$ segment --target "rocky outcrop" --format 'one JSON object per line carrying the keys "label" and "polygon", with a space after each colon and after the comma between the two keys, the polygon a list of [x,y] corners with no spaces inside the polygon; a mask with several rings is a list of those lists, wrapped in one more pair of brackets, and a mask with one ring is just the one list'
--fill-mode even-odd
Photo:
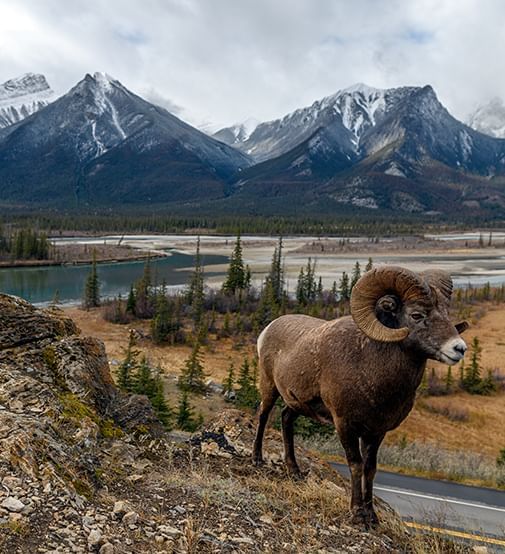
{"label": "rocky outcrop", "polygon": [[[153,435],[161,433],[161,427],[145,397],[125,395],[117,389],[111,376],[103,343],[96,338],[82,337],[74,322],[59,308],[37,309],[29,303],[17,297],[0,294],[0,371],[11,378],[0,383],[1,398],[8,404],[12,402],[19,407],[32,406],[31,410],[40,413],[44,406],[50,405],[55,409],[64,406],[73,394],[75,403],[83,402],[96,411],[98,417],[110,419],[126,430],[133,430],[139,425],[146,426]],[[25,396],[19,394],[21,390],[25,391]]]}
{"label": "rocky outcrop", "polygon": [[0,525],[17,525],[37,512],[43,502],[58,506],[64,510],[82,507],[86,494],[92,490],[96,481],[97,458],[104,443],[137,429],[152,436],[161,435],[162,429],[147,398],[139,396],[128,396],[119,391],[113,382],[103,344],[97,339],[80,336],[76,325],[58,309],[39,310],[22,299],[0,294],[0,480],[4,488],[0,494]]}

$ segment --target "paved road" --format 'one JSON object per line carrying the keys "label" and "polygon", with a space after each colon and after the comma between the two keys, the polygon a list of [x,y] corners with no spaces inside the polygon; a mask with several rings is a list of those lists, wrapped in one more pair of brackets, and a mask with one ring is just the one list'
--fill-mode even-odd
{"label": "paved road", "polygon": [[[408,476],[383,471],[379,471],[376,476],[374,490],[375,494],[396,509],[404,519],[435,527],[461,531],[499,539],[497,546],[505,548],[505,492],[489,489],[462,485],[455,483]],[[332,466],[347,477],[349,476],[348,467],[342,464],[332,463]]]}

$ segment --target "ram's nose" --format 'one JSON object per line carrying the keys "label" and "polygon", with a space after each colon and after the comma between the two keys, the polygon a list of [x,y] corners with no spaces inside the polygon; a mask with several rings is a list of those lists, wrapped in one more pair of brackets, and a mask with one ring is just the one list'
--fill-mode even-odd
{"label": "ram's nose", "polygon": [[467,346],[464,340],[459,337],[448,340],[440,350],[442,357],[441,361],[443,361],[452,365],[459,362],[463,357],[467,349]]}
{"label": "ram's nose", "polygon": [[466,344],[463,340],[459,340],[461,341],[453,346],[453,347],[456,352],[458,352],[462,358],[467,350],[467,346]]}

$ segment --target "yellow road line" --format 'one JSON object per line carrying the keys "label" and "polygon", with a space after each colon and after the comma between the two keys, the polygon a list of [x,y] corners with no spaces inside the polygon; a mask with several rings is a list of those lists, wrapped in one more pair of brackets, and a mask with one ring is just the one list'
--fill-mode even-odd
{"label": "yellow road line", "polygon": [[450,529],[433,527],[431,526],[408,521],[404,521],[404,524],[409,527],[420,530],[428,531],[440,534],[443,534],[460,538],[482,542],[496,545],[505,546],[505,540],[498,539],[490,537],[463,532]]}

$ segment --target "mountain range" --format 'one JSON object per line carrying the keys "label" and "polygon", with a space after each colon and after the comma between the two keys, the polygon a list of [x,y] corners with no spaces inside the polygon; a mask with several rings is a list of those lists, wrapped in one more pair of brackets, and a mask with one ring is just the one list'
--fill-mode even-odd
{"label": "mountain range", "polygon": [[66,94],[20,122],[0,131],[0,197],[5,201],[65,205],[93,206],[136,203],[145,205],[198,198],[203,199],[223,196],[228,178],[252,163],[247,156],[186,124],[162,108],[147,102],[104,73],[88,75]]}
{"label": "mountain range", "polygon": [[27,73],[19,77],[7,81],[0,85],[0,129],[7,127],[22,120],[45,106],[55,99],[54,91],[50,87],[45,77],[40,74]]}
{"label": "mountain range", "polygon": [[441,104],[431,86],[379,89],[358,83],[271,122],[250,120],[208,135],[182,121],[168,111],[140,97],[103,72],[87,76],[57,100],[43,76],[31,74],[4,83],[0,89],[0,201],[2,205],[98,208],[106,206],[170,206],[171,210],[188,212],[288,214],[391,213],[498,216],[505,213],[505,141],[500,122],[503,115],[496,102],[474,112],[466,125],[453,117]]}

